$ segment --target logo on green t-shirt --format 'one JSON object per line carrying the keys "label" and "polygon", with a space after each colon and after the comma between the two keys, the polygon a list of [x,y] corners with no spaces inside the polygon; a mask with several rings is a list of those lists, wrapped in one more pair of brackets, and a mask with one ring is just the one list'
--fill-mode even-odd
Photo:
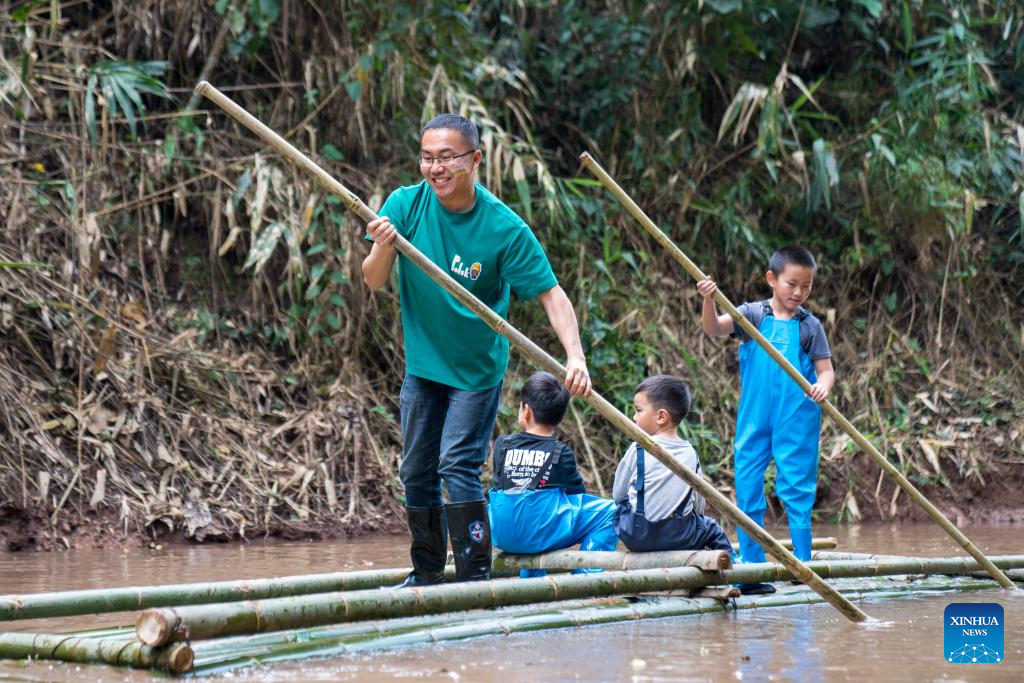
{"label": "logo on green t-shirt", "polygon": [[467,267],[459,254],[455,254],[450,268],[451,272],[464,278],[468,278],[475,281],[479,278],[482,270],[482,264],[478,261]]}

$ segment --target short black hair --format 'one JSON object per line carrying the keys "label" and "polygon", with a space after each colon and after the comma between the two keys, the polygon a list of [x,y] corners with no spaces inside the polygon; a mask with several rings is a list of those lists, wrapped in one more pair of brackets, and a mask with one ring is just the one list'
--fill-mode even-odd
{"label": "short black hair", "polygon": [[476,125],[468,119],[460,115],[448,113],[444,113],[436,116],[424,125],[420,132],[420,139],[422,140],[423,135],[427,130],[436,129],[447,129],[457,131],[465,142],[471,146],[472,150],[477,151],[480,146],[480,140],[478,131]]}
{"label": "short black hair", "polygon": [[810,251],[803,247],[798,245],[789,245],[781,248],[774,252],[769,261],[769,271],[778,276],[782,273],[787,265],[795,265],[807,267],[815,271],[817,267],[816,262]]}
{"label": "short black hair", "polygon": [[546,372],[536,372],[527,379],[521,390],[521,402],[529,406],[533,412],[535,421],[539,424],[552,427],[558,425],[564,417],[570,398],[570,394],[561,381],[551,374]]}
{"label": "short black hair", "polygon": [[634,393],[645,393],[651,405],[655,410],[664,409],[668,412],[673,422],[678,425],[688,415],[691,405],[691,395],[689,387],[682,381],[670,375],[656,375],[646,379],[637,386]]}

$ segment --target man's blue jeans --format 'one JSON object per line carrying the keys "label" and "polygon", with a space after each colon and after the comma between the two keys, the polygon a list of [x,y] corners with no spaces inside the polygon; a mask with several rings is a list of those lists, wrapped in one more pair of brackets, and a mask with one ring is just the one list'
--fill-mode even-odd
{"label": "man's blue jeans", "polygon": [[501,385],[482,391],[467,391],[406,374],[400,394],[400,411],[403,442],[403,460],[400,470],[408,507],[434,507],[443,505],[441,481],[445,483],[449,502],[456,503],[485,500],[480,477],[497,413],[501,392]]}

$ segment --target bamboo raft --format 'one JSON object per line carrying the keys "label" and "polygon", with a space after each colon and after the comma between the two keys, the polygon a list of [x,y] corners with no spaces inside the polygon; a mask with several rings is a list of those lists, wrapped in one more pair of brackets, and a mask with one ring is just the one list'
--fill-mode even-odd
{"label": "bamboo raft", "polygon": [[[77,591],[0,597],[0,622],[129,611],[138,612],[135,625],[65,633],[0,633],[0,658],[53,660],[77,663],[97,663],[191,676],[216,674],[250,666],[383,650],[491,635],[824,602],[821,596],[803,585],[788,585],[792,575],[782,564],[770,563],[731,565],[728,554],[721,551],[686,551],[651,553],[559,551],[536,556],[499,554],[494,559],[496,577],[488,582],[452,584],[382,592],[378,587],[399,581],[408,569],[345,572],[242,581]],[[909,597],[923,592],[991,589],[1000,585],[971,558],[924,558],[834,551],[835,539],[815,539],[811,569],[852,602]],[[732,583],[781,582],[775,595],[733,597]],[[1012,579],[1024,583],[1024,554],[989,558]],[[520,568],[548,569],[552,576],[519,580],[513,577]],[[604,573],[565,574],[581,567],[604,567]]]}

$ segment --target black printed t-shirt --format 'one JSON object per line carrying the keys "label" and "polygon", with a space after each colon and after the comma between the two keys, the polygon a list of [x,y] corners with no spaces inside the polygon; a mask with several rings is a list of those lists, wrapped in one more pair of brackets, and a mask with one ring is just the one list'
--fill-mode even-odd
{"label": "black printed t-shirt", "polygon": [[533,488],[530,484],[543,474],[542,469],[549,470],[546,477],[542,476],[535,488],[564,488],[567,494],[586,493],[585,485],[577,468],[576,456],[570,448],[552,436],[540,436],[521,432],[516,434],[500,436],[496,441],[493,454],[494,488],[501,490],[510,490],[518,487]]}

